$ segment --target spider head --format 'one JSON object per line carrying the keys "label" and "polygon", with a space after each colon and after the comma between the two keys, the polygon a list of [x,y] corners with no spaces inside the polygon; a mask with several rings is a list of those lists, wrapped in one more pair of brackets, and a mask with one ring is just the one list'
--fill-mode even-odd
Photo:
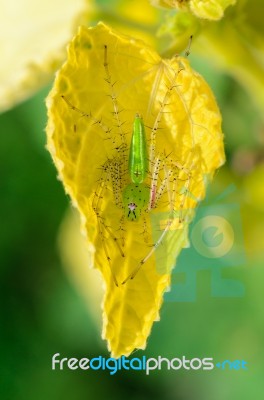
{"label": "spider head", "polygon": [[127,185],[123,192],[123,204],[126,218],[131,221],[138,221],[140,217],[142,212],[144,212],[147,206],[149,199],[149,188],[143,183],[139,184],[131,183]]}

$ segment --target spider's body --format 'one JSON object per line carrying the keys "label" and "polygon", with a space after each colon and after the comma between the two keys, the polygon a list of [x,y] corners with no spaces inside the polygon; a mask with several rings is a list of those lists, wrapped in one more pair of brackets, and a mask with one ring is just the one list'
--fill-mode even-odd
{"label": "spider's body", "polygon": [[[102,172],[92,202],[92,207],[97,217],[99,233],[103,249],[115,283],[118,287],[118,280],[112,268],[112,260],[110,254],[111,244],[109,240],[113,243],[122,258],[126,258],[126,234],[132,227],[130,223],[138,225],[142,228],[136,231],[144,236],[142,242],[146,248],[146,255],[138,261],[132,272],[122,281],[122,285],[134,277],[140,269],[154,253],[166,237],[176,219],[180,225],[183,221],[182,212],[190,184],[191,174],[189,169],[183,166],[180,162],[165,154],[165,149],[157,153],[156,137],[171,95],[176,86],[175,81],[181,70],[174,71],[171,80],[159,102],[159,108],[152,127],[148,127],[150,133],[146,135],[143,119],[137,112],[129,127],[131,134],[130,145],[127,141],[126,133],[123,129],[123,122],[120,116],[118,97],[114,89],[108,66],[107,46],[104,46],[104,60],[105,80],[109,87],[113,110],[115,135],[107,137],[114,143],[114,152],[107,159],[100,168]],[[151,238],[150,215],[154,209],[161,206],[166,212],[165,224],[154,244]],[[104,134],[110,135],[112,128],[105,125],[101,119],[94,118],[91,113],[87,114],[72,104],[66,97],[62,96],[63,100],[67,103],[70,108],[85,117],[90,119]],[[114,203],[117,211],[115,216],[111,215],[112,222],[109,226],[107,211],[103,207],[103,201]]]}

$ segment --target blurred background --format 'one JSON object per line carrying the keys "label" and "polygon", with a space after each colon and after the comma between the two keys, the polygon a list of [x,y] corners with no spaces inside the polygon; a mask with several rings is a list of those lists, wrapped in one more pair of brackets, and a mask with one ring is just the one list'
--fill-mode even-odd
{"label": "blurred background", "polygon": [[[264,352],[263,282],[264,278],[264,152],[263,87],[250,80],[250,69],[247,82],[242,82],[245,75],[236,69],[235,62],[218,62],[210,53],[210,45],[201,52],[201,42],[194,40],[190,61],[193,68],[202,74],[213,90],[222,113],[227,161],[217,174],[210,188],[211,200],[222,196],[221,204],[237,204],[241,226],[239,244],[244,256],[236,259],[230,267],[222,271],[223,277],[240,283],[243,292],[216,296],[212,293],[211,270],[203,267],[196,272],[195,300],[185,301],[181,298],[164,302],[161,312],[161,321],[155,323],[145,351],[136,351],[132,357],[182,357],[213,357],[215,361],[243,359],[248,362],[248,370],[176,371],[154,371],[148,376],[139,371],[121,371],[112,376],[107,371],[51,370],[51,358],[54,353],[59,353],[64,357],[109,357],[106,346],[101,337],[100,287],[92,282],[97,279],[97,271],[86,272],[85,250],[78,229],[78,221],[60,182],[50,156],[45,148],[46,107],[44,102],[52,84],[52,76],[46,77],[47,84],[39,88],[22,103],[14,105],[0,115],[0,271],[1,275],[0,358],[0,391],[2,399],[21,400],[106,398],[111,399],[208,399],[260,399],[263,392]],[[124,30],[136,31],[138,36],[151,37],[167,15],[174,15],[175,11],[153,9],[146,0],[142,3],[149,12],[150,21],[144,22],[144,13],[138,2],[115,1],[111,2],[96,1],[89,24],[94,24],[99,18]],[[173,273],[174,284],[184,281],[184,274]],[[202,37],[210,37],[213,23],[209,22]],[[259,68],[263,70],[263,55],[258,48]],[[249,65],[253,65],[254,51],[247,53]],[[165,38],[161,38],[156,48],[163,48]],[[223,32],[227,22],[222,23]],[[73,249],[69,255],[69,244]],[[251,33],[250,41],[255,40]],[[242,41],[245,46],[245,34]]]}

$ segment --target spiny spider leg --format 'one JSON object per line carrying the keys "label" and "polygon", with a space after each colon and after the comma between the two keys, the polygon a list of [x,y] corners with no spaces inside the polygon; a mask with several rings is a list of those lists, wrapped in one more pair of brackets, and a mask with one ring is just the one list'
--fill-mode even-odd
{"label": "spiny spider leg", "polygon": [[[137,266],[122,283],[122,285],[126,283],[129,280],[134,278],[141,268],[154,253],[161,244],[168,231],[169,231],[175,219],[175,211],[176,193],[178,178],[178,174],[175,175],[175,171],[173,169],[169,169],[165,163],[164,168],[165,178],[167,189],[169,201],[169,206],[170,210],[169,215],[165,228],[161,234],[159,238],[147,255],[139,262]],[[180,169],[184,171],[188,176],[186,181],[185,188],[182,199],[180,203],[180,210],[179,223],[183,223],[183,219],[181,214],[185,201],[190,183],[191,176],[189,170],[181,166],[181,164],[177,162],[172,162],[176,169]],[[163,181],[161,185],[163,187]]]}
{"label": "spiny spider leg", "polygon": [[117,125],[119,134],[120,136],[121,144],[120,148],[121,150],[121,154],[123,161],[123,165],[125,165],[126,161],[126,149],[127,151],[126,135],[123,129],[123,124],[124,124],[121,120],[119,115],[121,111],[120,112],[117,100],[117,94],[114,89],[115,81],[113,84],[112,79],[109,71],[108,54],[108,48],[106,44],[104,47],[104,62],[105,76],[106,74],[105,80],[107,83],[110,89],[110,96],[112,101],[113,107],[113,113],[116,120]]}
{"label": "spiny spider leg", "polygon": [[124,237],[125,229],[124,227],[125,223],[125,215],[123,215],[120,220],[119,226],[119,230],[121,233],[120,239],[121,241],[121,246],[124,247],[125,245],[125,235]]}
{"label": "spiny spider leg", "polygon": [[147,223],[146,218],[143,214],[142,218],[143,220],[143,230],[141,234],[142,234],[144,238],[144,242],[147,244],[149,241],[148,233],[147,228]]}
{"label": "spiny spider leg", "polygon": [[[69,108],[78,113],[82,116],[80,117],[84,117],[88,119],[89,119],[95,123],[93,124],[98,124],[104,133],[109,134],[111,130],[111,129],[103,124],[102,121],[97,119],[93,117],[91,113],[87,113],[83,111],[70,102],[70,101],[65,95],[61,95],[61,97],[69,107]],[[74,131],[76,132],[77,127],[74,124]]]}
{"label": "spiny spider leg", "polygon": [[[116,82],[113,82],[110,73],[109,69],[108,54],[108,46],[104,44],[104,60],[105,80],[109,87],[110,97],[112,102],[114,119],[116,120],[116,125],[118,129],[119,139],[119,145],[115,148],[118,154],[115,164],[116,168],[114,173],[112,177],[113,190],[115,198],[115,202],[118,208],[124,209],[122,196],[123,186],[125,182],[123,182],[123,178],[126,174],[127,155],[128,147],[127,149],[126,134],[123,129],[124,121],[121,120],[120,113],[124,110],[120,110],[118,105],[117,94],[114,88]],[[125,214],[120,218],[119,229],[121,232],[121,236],[120,238],[122,247],[126,246],[125,245],[125,239],[124,235],[125,231]]]}
{"label": "spiny spider leg", "polygon": [[152,208],[156,208],[158,203],[162,196],[165,191],[165,190],[167,186],[167,177],[165,176],[161,182],[159,189],[157,191],[155,201],[153,204]]}
{"label": "spiny spider leg", "polygon": [[[117,247],[122,257],[125,257],[123,250],[122,250],[117,237],[113,233],[110,228],[106,226],[100,214],[100,210],[99,206],[103,198],[103,193],[105,190],[106,183],[111,180],[116,205],[119,209],[123,207],[122,203],[121,192],[121,177],[122,171],[120,171],[120,167],[121,163],[117,160],[108,160],[103,167],[103,171],[99,186],[95,192],[92,204],[92,207],[97,217],[99,230],[105,254],[108,261],[115,284],[118,286],[116,277],[114,276],[111,265],[111,259],[108,252],[103,232],[104,228],[113,240]],[[72,110],[78,113],[83,117],[91,119],[94,123],[99,125],[103,132],[108,134],[111,130],[103,124],[101,119],[99,120],[92,117],[91,113],[87,113],[83,111],[71,103],[67,97],[63,95],[60,96]],[[124,231],[122,221],[121,223],[122,227],[121,232],[122,232],[121,237],[122,246],[124,246]],[[94,201],[97,197],[97,203]],[[123,148],[123,145],[119,146]]]}
{"label": "spiny spider leg", "polygon": [[149,211],[154,208],[156,208],[157,204],[164,192],[166,188],[167,184],[167,179],[166,174],[164,177],[161,182],[160,186],[158,188],[158,180],[160,171],[163,170],[165,171],[166,163],[166,158],[168,157],[161,156],[163,157],[158,156],[155,161],[154,164],[151,181],[150,199],[149,200],[148,211]]}
{"label": "spiny spider leg", "polygon": [[[150,156],[150,160],[149,167],[151,175],[151,189],[149,205],[147,211],[149,212],[156,206],[166,187],[168,195],[170,212],[165,228],[157,241],[147,255],[139,262],[137,266],[121,284],[125,284],[128,280],[133,279],[141,268],[154,253],[157,248],[159,247],[174,221],[175,217],[176,187],[177,189],[178,176],[177,170],[183,171],[187,176],[184,186],[184,192],[180,204],[179,223],[183,223],[183,209],[190,184],[191,176],[190,171],[178,162],[170,161],[170,168],[167,167],[166,158],[163,161],[158,155],[154,160],[154,156],[156,147],[156,135],[161,119],[162,114],[173,89],[176,87],[176,79],[180,70],[175,75],[173,82],[166,92],[159,111],[154,123],[151,133]],[[158,190],[158,179],[159,173],[163,166],[164,177]],[[170,181],[172,176],[172,186]]]}
{"label": "spiny spider leg", "polygon": [[[189,189],[191,177],[189,170],[177,162],[168,159],[168,155],[156,155],[156,138],[157,132],[160,128],[160,123],[173,90],[176,90],[181,100],[185,104],[184,98],[178,90],[176,83],[177,78],[182,68],[175,72],[173,77],[170,72],[166,75],[165,92],[151,130],[150,137],[149,152],[142,156],[146,163],[146,170],[142,165],[139,169],[133,170],[128,165],[128,150],[130,159],[131,152],[126,141],[126,134],[123,128],[124,123],[120,118],[120,113],[115,84],[112,80],[109,70],[107,45],[104,45],[104,60],[105,80],[109,88],[109,96],[113,104],[114,132],[103,124],[101,119],[96,119],[91,115],[74,106],[65,96],[61,96],[70,108],[84,117],[89,119],[100,127],[116,145],[112,149],[116,155],[109,158],[101,167],[103,171],[92,201],[92,207],[97,217],[99,233],[104,251],[115,285],[119,286],[113,270],[107,238],[111,238],[121,256],[125,256],[122,248],[125,244],[125,220],[129,218],[126,211],[127,207],[136,220],[141,217],[144,227],[144,241],[148,243],[147,234],[147,225],[144,213],[148,213],[157,206],[164,193],[167,193],[169,208],[169,214],[165,228],[161,233],[158,239],[149,252],[140,260],[135,268],[121,284],[125,284],[129,279],[133,279],[141,268],[154,253],[160,245],[173,224],[176,214],[176,197],[178,181],[183,180],[182,190],[180,202],[180,215],[179,222],[183,222],[182,212]],[[104,206],[103,199],[107,197],[107,190],[113,191],[113,201],[117,208],[124,210],[119,222],[119,229],[122,233],[116,237],[111,226],[107,226],[104,216]],[[144,132],[144,125],[140,116],[136,114],[133,129],[140,129],[135,126],[135,120]],[[141,201],[137,188],[141,186],[144,199]],[[145,173],[150,177],[150,189],[145,180]],[[180,179],[179,174],[185,174],[188,179]],[[137,215],[133,209],[137,208],[142,210]],[[189,116],[192,129],[194,124],[190,116]],[[136,177],[134,181],[131,177],[132,172]],[[129,173],[131,180],[127,182]],[[143,177],[140,181],[140,173]]]}
{"label": "spiny spider leg", "polygon": [[176,179],[173,179],[172,190],[171,188],[170,181],[170,177],[172,174],[172,170],[168,170],[168,169],[164,163],[164,170],[166,182],[167,190],[168,191],[169,203],[170,211],[168,220],[166,224],[165,228],[157,241],[147,255],[139,262],[137,266],[122,283],[122,285],[126,283],[129,280],[134,278],[141,268],[154,253],[158,247],[159,247],[170,228],[174,221],[175,217],[175,201],[176,183]]}
{"label": "spiny spider leg", "polygon": [[94,195],[92,203],[92,207],[97,217],[99,232],[103,247],[114,281],[116,286],[119,286],[117,280],[112,268],[111,258],[108,251],[104,235],[104,230],[107,232],[114,242],[118,249],[120,253],[121,257],[126,257],[119,243],[118,238],[114,235],[112,231],[105,223],[101,214],[101,208],[100,210],[102,200],[107,189],[107,184],[112,178],[111,161],[104,169],[102,176],[99,183]]}
{"label": "spiny spider leg", "polygon": [[[183,195],[180,204],[180,208],[179,221],[180,223],[184,221],[183,214],[183,210],[187,195],[189,190],[191,178],[191,174],[190,170],[184,167],[178,162],[172,162],[179,170],[184,172],[186,174],[187,178],[183,187],[183,193],[180,193]],[[192,165],[191,166],[192,168]]]}
{"label": "spiny spider leg", "polygon": [[99,185],[99,187],[96,191],[94,195],[92,203],[92,207],[97,217],[98,227],[100,236],[104,251],[114,282],[117,287],[118,283],[115,275],[112,268],[111,258],[108,251],[105,240],[104,233],[105,225],[99,211],[99,207],[101,200],[103,197],[103,192],[105,188],[105,181],[102,180]]}

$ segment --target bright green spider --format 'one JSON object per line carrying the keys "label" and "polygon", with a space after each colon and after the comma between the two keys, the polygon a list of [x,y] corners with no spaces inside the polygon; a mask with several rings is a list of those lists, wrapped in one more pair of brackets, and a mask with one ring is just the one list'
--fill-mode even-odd
{"label": "bright green spider", "polygon": [[[175,86],[174,81],[166,92],[152,127],[149,140],[147,139],[143,117],[136,112],[132,128],[131,141],[128,145],[125,133],[120,129],[120,144],[116,149],[116,154],[111,158],[107,159],[101,167],[102,173],[93,199],[92,206],[97,218],[103,249],[111,270],[114,282],[118,287],[118,281],[112,270],[111,259],[105,237],[104,232],[108,234],[117,247],[121,256],[125,257],[123,249],[125,243],[126,221],[141,224],[143,229],[144,242],[150,249],[146,252],[146,256],[139,261],[137,266],[121,284],[125,284],[128,280],[133,279],[141,268],[153,254],[159,246],[176,218],[176,196],[181,196],[179,222],[183,222],[182,212],[190,184],[191,176],[190,170],[181,165],[178,161],[171,159],[169,155],[156,153],[156,136],[163,114],[171,93]],[[157,207],[164,196],[168,205],[169,215],[165,228],[160,234],[159,239],[154,243],[149,240],[146,225],[146,215]],[[120,229],[119,236],[107,224],[102,216],[101,203],[107,189],[112,191],[116,207],[123,210],[119,223]],[[104,46],[104,60],[105,80],[109,86],[113,107],[113,114],[118,127],[122,127],[118,102],[109,71],[107,54],[108,48]],[[110,128],[105,126],[101,119],[94,118],[91,113],[86,113],[71,103],[63,94],[62,98],[72,110],[78,113],[83,117],[91,119],[96,124],[107,134],[111,132]],[[181,183],[180,193],[178,186],[179,179]]]}

